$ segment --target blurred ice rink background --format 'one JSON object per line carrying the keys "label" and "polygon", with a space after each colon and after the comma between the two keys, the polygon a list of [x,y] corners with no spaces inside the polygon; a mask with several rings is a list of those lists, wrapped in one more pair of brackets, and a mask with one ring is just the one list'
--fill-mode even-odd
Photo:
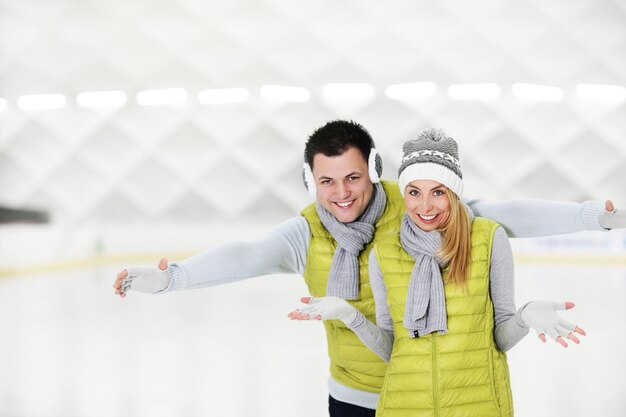
{"label": "blurred ice rink background", "polygon": [[[308,134],[328,120],[340,117],[356,120],[370,130],[385,161],[384,178],[395,178],[403,142],[424,126],[443,127],[459,141],[468,197],[489,199],[532,198],[573,201],[613,199],[618,207],[626,207],[626,2],[617,0],[527,1],[355,1],[69,0],[0,0],[0,207],[16,210],[43,210],[49,217],[49,223],[24,223],[7,216],[0,227],[0,417],[87,416],[325,416],[328,360],[321,323],[293,323],[285,317],[307,290],[300,276],[268,276],[221,287],[153,296],[133,294],[123,301],[111,295],[115,273],[129,265],[154,265],[163,254],[173,262],[225,241],[257,239],[310,202],[301,182],[302,148]],[[567,299],[578,303],[567,315],[589,332],[580,345],[565,349],[529,336],[509,353],[516,416],[626,416],[626,359],[623,354],[626,283],[626,232],[614,231],[512,241],[516,257],[516,298],[519,305],[530,299]]]}

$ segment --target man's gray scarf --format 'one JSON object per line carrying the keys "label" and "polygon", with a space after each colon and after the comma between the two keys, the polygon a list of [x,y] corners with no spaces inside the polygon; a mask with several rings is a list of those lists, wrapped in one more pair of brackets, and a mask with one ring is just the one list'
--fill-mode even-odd
{"label": "man's gray scarf", "polygon": [[317,201],[316,209],[322,223],[337,242],[337,246],[331,264],[327,286],[327,296],[336,296],[348,300],[358,299],[360,272],[358,256],[367,244],[372,240],[375,230],[375,225],[382,215],[386,206],[386,195],[381,184],[377,183],[374,188],[371,200],[365,211],[354,221],[350,223],[342,223]]}
{"label": "man's gray scarf", "polygon": [[436,253],[441,249],[442,243],[441,233],[436,230],[428,232],[422,230],[405,214],[402,221],[400,232],[401,244],[410,256],[416,260],[411,276],[408,288],[403,324],[409,331],[410,337],[419,337],[437,331],[447,333],[447,319],[444,289],[440,262]]}

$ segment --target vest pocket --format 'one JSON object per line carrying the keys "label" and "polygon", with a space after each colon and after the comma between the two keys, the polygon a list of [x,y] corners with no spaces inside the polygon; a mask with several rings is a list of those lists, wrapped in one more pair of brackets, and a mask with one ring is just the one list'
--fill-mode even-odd
{"label": "vest pocket", "polygon": [[502,412],[502,408],[500,402],[500,398],[497,380],[497,375],[500,374],[496,370],[498,359],[493,357],[495,353],[493,349],[489,349],[489,364],[490,382],[493,398],[494,403],[498,409],[499,415],[503,415]]}
{"label": "vest pocket", "polygon": [[513,416],[513,409],[512,396],[510,386],[510,379],[506,355],[498,350],[492,349],[491,348],[490,353],[491,370],[490,371],[492,380],[491,383],[495,398],[494,399],[499,411],[499,415],[503,417],[509,417]]}
{"label": "vest pocket", "polygon": [[[390,378],[390,372],[391,368],[388,363],[386,368],[383,382],[377,406],[377,410],[376,415],[384,416],[384,412],[386,400]],[[390,360],[393,360],[393,350],[395,350],[395,342],[392,349],[392,356]]]}

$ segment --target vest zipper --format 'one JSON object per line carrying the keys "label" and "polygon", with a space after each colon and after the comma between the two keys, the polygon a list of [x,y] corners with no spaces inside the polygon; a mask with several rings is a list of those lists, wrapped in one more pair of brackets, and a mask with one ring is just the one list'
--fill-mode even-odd
{"label": "vest zipper", "polygon": [[433,384],[432,382],[433,392],[434,416],[437,417],[439,416],[439,404],[438,381],[438,377],[436,356],[437,352],[437,332],[432,332],[432,366]]}

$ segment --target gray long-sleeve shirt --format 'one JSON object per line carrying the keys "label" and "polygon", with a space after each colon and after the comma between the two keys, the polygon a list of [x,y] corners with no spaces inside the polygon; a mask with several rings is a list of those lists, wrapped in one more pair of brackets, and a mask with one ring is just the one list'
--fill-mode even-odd
{"label": "gray long-sleeve shirt", "polygon": [[[171,284],[163,291],[191,289],[225,284],[263,275],[281,273],[293,273],[302,274],[305,269],[310,236],[309,226],[304,217],[294,217],[277,226],[264,238],[250,242],[234,242],[211,248],[197,255],[170,266]],[[598,217],[603,208],[602,202],[593,201],[582,203],[556,202],[537,200],[516,200],[492,203],[480,200],[468,200],[468,204],[475,216],[486,217],[502,225],[510,237],[533,237],[592,230],[605,230],[598,223]]]}

